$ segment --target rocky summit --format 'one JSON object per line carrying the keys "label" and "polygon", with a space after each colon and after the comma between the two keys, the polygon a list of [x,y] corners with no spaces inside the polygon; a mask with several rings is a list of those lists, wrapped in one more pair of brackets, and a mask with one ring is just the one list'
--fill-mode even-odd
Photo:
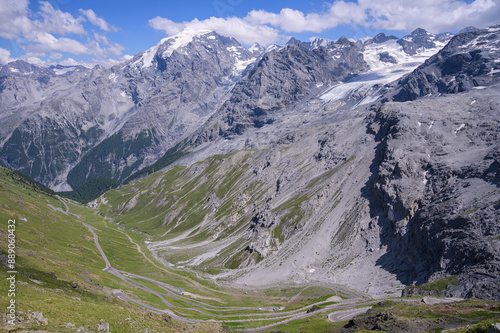
{"label": "rocky summit", "polygon": [[235,40],[210,31],[188,30],[160,41],[157,45],[112,68],[57,67],[41,68],[18,60],[0,68],[0,162],[57,191],[91,192],[85,199],[120,226],[144,236],[149,253],[165,266],[188,271],[223,286],[249,289],[282,286],[336,286],[351,294],[380,298],[390,296],[434,294],[444,296],[500,300],[500,25],[482,29],[469,28],[457,34],[432,34],[420,28],[402,38],[380,34],[366,41],[314,39],[308,43],[292,39],[283,46],[245,48]]}

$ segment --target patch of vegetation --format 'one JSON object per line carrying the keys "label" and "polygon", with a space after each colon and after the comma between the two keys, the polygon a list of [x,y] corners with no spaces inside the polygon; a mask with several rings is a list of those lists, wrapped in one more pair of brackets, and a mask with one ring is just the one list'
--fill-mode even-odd
{"label": "patch of vegetation", "polygon": [[[68,184],[73,188],[78,188],[89,180],[96,178],[102,178],[122,180],[129,176],[134,168],[126,168],[122,171],[112,168],[112,160],[116,161],[125,159],[131,155],[135,154],[142,156],[142,151],[153,144],[155,140],[155,129],[150,130],[142,130],[136,137],[128,139],[123,137],[122,132],[118,132],[106,139],[89,151],[73,169],[68,173],[67,180]],[[142,162],[137,161],[134,164],[137,168]]]}
{"label": "patch of vegetation", "polygon": [[439,293],[449,289],[452,285],[456,285],[460,282],[457,277],[453,275],[445,278],[424,284],[416,286],[410,285],[405,288],[405,294],[410,296],[413,295],[430,295],[434,293]]}
{"label": "patch of vegetation", "polygon": [[479,210],[482,207],[478,207],[471,209],[462,213],[462,214],[467,215],[471,214]]}
{"label": "patch of vegetation", "polygon": [[60,195],[77,201],[79,202],[86,203],[93,200],[97,198],[104,193],[111,189],[117,188],[121,183],[113,179],[109,178],[95,178],[86,182],[75,190],[66,192],[59,192]]}
{"label": "patch of vegetation", "polygon": [[34,191],[38,193],[44,193],[53,197],[56,193],[54,191],[40,183],[39,183],[27,176],[23,173],[19,171],[13,170],[6,168],[0,166],[2,178],[6,179],[7,177],[15,184],[19,186],[29,187]]}
{"label": "patch of vegetation", "polygon": [[171,164],[177,160],[188,154],[188,152],[182,151],[182,143],[180,143],[175,146],[167,151],[160,159],[153,164],[138,171],[125,179],[124,183],[128,183],[136,179],[143,177],[160,170]]}

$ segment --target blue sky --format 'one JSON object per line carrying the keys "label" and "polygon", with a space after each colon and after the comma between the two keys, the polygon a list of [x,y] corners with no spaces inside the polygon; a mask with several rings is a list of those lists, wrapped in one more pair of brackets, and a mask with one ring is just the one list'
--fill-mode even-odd
{"label": "blue sky", "polygon": [[434,32],[455,31],[470,25],[481,27],[500,23],[500,0],[397,0],[270,1],[256,0],[225,0],[185,1],[145,0],[140,1],[122,0],[49,0],[45,1],[31,0],[0,0],[0,65],[20,58],[44,66],[60,63],[64,65],[82,64],[88,66],[101,64],[107,67],[117,64],[154,45],[162,38],[178,33],[186,28],[214,30],[223,35],[234,37],[247,47],[256,41],[265,46],[271,43],[283,44],[292,36],[304,41],[316,36],[334,39],[344,36],[357,39],[373,36],[381,31],[401,37],[418,27]]}

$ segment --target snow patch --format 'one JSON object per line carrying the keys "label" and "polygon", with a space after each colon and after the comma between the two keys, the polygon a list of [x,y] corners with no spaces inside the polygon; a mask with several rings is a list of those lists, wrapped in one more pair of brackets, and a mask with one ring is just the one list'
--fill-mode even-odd
{"label": "snow patch", "polygon": [[245,69],[252,63],[257,59],[255,58],[250,58],[252,59],[244,60],[235,59],[234,71],[239,72],[243,71]]}
{"label": "snow patch", "polygon": [[429,170],[427,170],[423,172],[423,182],[424,186],[426,185],[428,181],[427,176],[429,174]]}
{"label": "snow patch", "polygon": [[[190,28],[186,28],[180,33],[176,35],[164,38],[155,46],[145,51],[140,58],[132,64],[137,64],[142,61],[142,68],[152,67],[154,57],[161,45],[169,43],[167,49],[162,53],[162,57],[170,57],[174,51],[180,48],[188,45],[195,37],[199,37],[212,32],[213,31],[207,30],[198,30]],[[208,36],[211,37],[216,37],[214,36]]]}
{"label": "snow patch", "polygon": [[116,73],[111,73],[108,77],[112,82],[116,82],[119,75],[115,74]]}
{"label": "snow patch", "polygon": [[428,58],[436,53],[446,45],[442,42],[435,41],[436,47],[428,49],[420,49],[418,53],[412,56],[404,52],[403,47],[397,43],[397,40],[390,40],[383,43],[377,44],[372,44],[368,45],[363,53],[364,60],[366,61],[370,69],[374,70],[385,67],[392,67],[394,64],[380,60],[380,53],[386,52],[397,60],[397,64],[411,64],[416,63],[421,64]]}
{"label": "snow patch", "polygon": [[465,124],[461,124],[455,131],[455,134],[459,133],[457,132],[459,131],[465,127],[466,125]]}

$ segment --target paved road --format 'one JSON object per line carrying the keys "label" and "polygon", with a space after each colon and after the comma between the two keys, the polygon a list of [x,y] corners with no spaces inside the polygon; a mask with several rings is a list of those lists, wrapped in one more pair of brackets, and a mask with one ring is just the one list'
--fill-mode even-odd
{"label": "paved road", "polygon": [[[273,327],[287,323],[294,320],[306,318],[310,316],[316,315],[320,313],[328,312],[337,309],[344,309],[356,306],[370,305],[375,303],[378,301],[371,301],[367,302],[353,304],[348,304],[346,305],[338,304],[327,306],[325,308],[309,313],[305,312],[301,312],[289,317],[284,320],[274,323],[256,328],[240,329],[235,329],[235,331],[246,332],[254,332],[266,330]],[[241,320],[237,320],[239,321],[234,322],[241,322]],[[273,319],[279,319],[278,317]]]}
{"label": "paved road", "polygon": [[[118,270],[112,267],[100,245],[98,237],[95,231],[99,230],[83,222],[82,223],[94,235],[94,241],[104,261],[106,266],[103,270],[119,278],[125,282],[137,288],[155,295],[167,306],[171,308],[180,308],[168,302],[164,297],[165,296],[180,300],[194,306],[193,308],[181,307],[187,310],[193,310],[208,316],[216,317],[216,315],[204,312],[203,310],[232,311],[239,310],[254,310],[261,313],[236,315],[218,316],[217,317],[253,317],[248,319],[230,320],[207,320],[210,322],[218,322],[222,323],[237,322],[248,322],[266,320],[284,320],[257,328],[239,329],[235,331],[250,332],[260,331],[295,320],[338,309],[348,309],[356,306],[369,305],[377,301],[365,302],[361,299],[352,300],[347,302],[329,305],[317,311],[311,312],[307,312],[315,303],[300,309],[284,312],[278,312],[274,311],[270,308],[246,307],[220,307],[207,304],[200,301],[187,299],[182,296],[183,289],[174,287],[162,282],[138,275]],[[116,290],[112,293],[119,299],[133,303],[159,314],[167,314],[176,320],[187,323],[194,323],[203,321],[188,318],[176,315],[171,311],[157,308],[134,299],[128,296],[121,290]],[[141,279],[150,282],[163,289],[165,293],[154,290],[130,278]],[[317,306],[328,301],[316,303]]]}
{"label": "paved road", "polygon": [[[306,318],[321,313],[335,311],[328,315],[328,319],[333,322],[339,322],[349,320],[358,315],[367,312],[376,301],[366,301],[360,298],[356,299],[345,300],[336,304],[326,306],[314,312],[306,312],[313,306],[329,302],[327,301],[319,302],[296,310],[283,312],[281,311],[276,311],[272,308],[244,307],[226,307],[210,305],[204,302],[183,297],[184,290],[153,279],[115,269],[111,265],[99,243],[98,237],[95,231],[99,230],[83,222],[82,223],[94,235],[94,241],[104,261],[106,266],[103,270],[121,279],[130,285],[157,296],[168,308],[182,308],[188,310],[192,310],[207,316],[223,318],[224,317],[253,317],[248,319],[228,320],[207,320],[210,322],[229,323],[234,322],[247,322],[267,320],[278,320],[278,322],[256,328],[238,329],[234,331],[249,332],[254,332],[261,331],[299,319]],[[159,314],[167,314],[174,319],[186,323],[194,323],[204,321],[179,316],[169,310],[157,308],[134,299],[128,296],[121,290],[116,290],[112,293],[118,298],[138,305]],[[259,312],[253,314],[227,315],[214,315],[201,310],[233,311],[238,310],[254,310]],[[445,303],[459,301],[463,299],[459,299],[426,297],[421,300],[408,300],[417,302],[422,301],[428,304]],[[164,296],[180,300],[193,306],[192,308],[182,307],[175,306],[166,300]],[[154,290],[131,278],[147,281],[154,284],[166,292],[159,292]],[[359,306],[367,306],[363,308],[354,308]],[[70,210],[66,208],[66,214]]]}
{"label": "paved road", "polygon": [[430,305],[444,303],[451,303],[465,300],[462,298],[446,298],[428,297],[424,297],[422,300],[423,303]]}
{"label": "paved road", "polygon": [[352,319],[353,318],[358,315],[365,313],[370,309],[372,308],[371,306],[369,307],[353,309],[342,311],[333,312],[328,315],[328,319],[332,322],[340,322]]}

